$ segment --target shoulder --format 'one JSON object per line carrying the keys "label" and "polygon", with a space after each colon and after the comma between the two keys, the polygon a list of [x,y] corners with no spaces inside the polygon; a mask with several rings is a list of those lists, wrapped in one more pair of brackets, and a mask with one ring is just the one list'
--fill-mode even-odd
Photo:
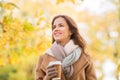
{"label": "shoulder", "polygon": [[37,65],[38,68],[42,68],[45,72],[45,70],[47,67],[49,63],[49,62],[57,60],[56,59],[56,58],[50,55],[46,54],[41,54],[38,59],[36,67]]}
{"label": "shoulder", "polygon": [[90,54],[88,53],[83,53],[83,54],[87,59],[91,59],[92,58]]}
{"label": "shoulder", "polygon": [[92,58],[93,59],[91,55],[88,53],[82,53],[81,57],[82,56],[84,58],[81,58],[89,63],[92,63],[93,62]]}
{"label": "shoulder", "polygon": [[37,59],[44,61],[45,60],[46,61],[47,60],[48,61],[52,59],[54,59],[56,58],[48,54],[45,53],[38,56],[40,57]]}

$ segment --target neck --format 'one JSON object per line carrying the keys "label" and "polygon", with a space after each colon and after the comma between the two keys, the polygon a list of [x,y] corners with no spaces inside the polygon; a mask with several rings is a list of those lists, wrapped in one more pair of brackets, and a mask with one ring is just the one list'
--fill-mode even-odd
{"label": "neck", "polygon": [[69,41],[70,40],[66,40],[62,42],[58,42],[60,45],[64,47]]}

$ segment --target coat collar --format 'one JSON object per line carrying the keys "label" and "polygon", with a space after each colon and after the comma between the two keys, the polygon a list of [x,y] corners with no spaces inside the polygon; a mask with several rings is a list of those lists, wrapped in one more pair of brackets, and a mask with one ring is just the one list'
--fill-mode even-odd
{"label": "coat collar", "polygon": [[80,58],[79,59],[73,66],[75,70],[73,74],[70,79],[70,80],[75,78],[75,74],[76,75],[87,66],[88,66],[89,61],[88,60],[86,54],[82,53]]}

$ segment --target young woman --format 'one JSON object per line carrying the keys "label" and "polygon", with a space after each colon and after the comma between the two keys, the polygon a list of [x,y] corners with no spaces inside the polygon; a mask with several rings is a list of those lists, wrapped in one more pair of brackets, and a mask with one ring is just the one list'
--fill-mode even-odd
{"label": "young woman", "polygon": [[92,63],[91,58],[85,51],[85,42],[81,35],[80,35],[76,24],[71,17],[70,17],[66,15],[58,15],[54,17],[52,23],[52,33],[53,43],[49,49],[42,55],[39,58],[38,62],[36,66],[35,80],[52,80],[52,78],[56,77],[56,76],[58,73],[55,67],[51,66],[50,67],[48,66],[49,62],[54,61],[61,61],[62,65],[61,78],[61,80],[97,80],[95,73],[94,67],[93,65],[93,61]]}

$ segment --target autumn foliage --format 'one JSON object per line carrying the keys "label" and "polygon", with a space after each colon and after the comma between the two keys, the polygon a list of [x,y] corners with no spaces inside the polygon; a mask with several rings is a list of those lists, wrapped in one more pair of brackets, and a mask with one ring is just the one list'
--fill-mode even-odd
{"label": "autumn foliage", "polygon": [[52,2],[48,0],[41,1],[43,0],[37,0],[41,2],[32,2],[32,0],[28,1],[26,0],[22,2],[23,1],[15,0],[11,0],[11,2],[6,2],[2,0],[1,2],[0,0],[0,80],[33,80],[34,78],[34,73],[35,65],[39,55],[44,53],[47,48],[50,47],[51,43],[51,19],[57,14],[66,14],[70,16],[78,23],[78,27],[80,28],[80,32],[83,36],[88,44],[87,49],[93,58],[95,65],[97,71],[98,69],[101,73],[98,80],[103,80],[104,76],[102,66],[105,60],[109,59],[117,66],[114,72],[116,79],[120,76],[117,75],[120,74],[120,25],[119,14],[119,10],[115,12],[116,11],[111,11],[107,12],[103,15],[91,14],[87,11],[86,10],[80,11],[75,10],[78,5],[83,4],[81,3],[85,0],[76,1],[78,0],[56,0]]}

